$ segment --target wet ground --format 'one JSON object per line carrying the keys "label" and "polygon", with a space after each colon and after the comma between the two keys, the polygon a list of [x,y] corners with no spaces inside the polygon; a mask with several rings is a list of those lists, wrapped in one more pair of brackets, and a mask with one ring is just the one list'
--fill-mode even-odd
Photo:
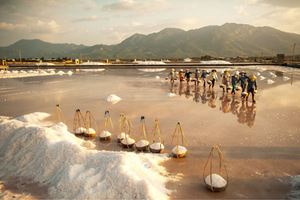
{"label": "wet ground", "polygon": [[[179,120],[182,124],[187,141],[188,155],[185,159],[172,159],[163,164],[171,174],[179,174],[183,178],[178,182],[171,182],[166,186],[173,191],[171,198],[256,198],[286,198],[290,188],[290,176],[300,174],[300,127],[299,123],[300,111],[300,71],[295,69],[288,69],[274,66],[262,67],[253,67],[242,69],[250,73],[261,73],[258,77],[258,92],[256,98],[256,103],[242,101],[239,92],[234,96],[223,93],[217,84],[214,91],[191,85],[176,83],[172,85],[163,78],[167,76],[168,71],[154,73],[131,70],[107,70],[103,72],[85,72],[75,73],[71,76],[60,76],[34,77],[0,80],[0,115],[16,116],[37,111],[54,113],[56,103],[61,105],[64,116],[64,120],[71,129],[75,109],[80,108],[84,112],[89,109],[97,121],[94,126],[100,132],[103,128],[104,110],[110,110],[115,127],[113,141],[104,143],[96,140],[98,149],[121,150],[123,149],[115,143],[115,137],[119,131],[118,123],[119,113],[124,112],[132,122],[133,126],[132,138],[139,138],[139,119],[143,114],[146,118],[146,125],[149,132],[154,128],[154,118],[160,119],[163,141],[166,146],[166,153],[172,152],[171,136]],[[202,180],[203,168],[212,144],[220,144],[223,153],[229,176],[229,184],[226,192],[216,193],[211,193],[205,187]],[[114,105],[107,103],[105,98],[112,93],[121,97],[122,101]],[[169,92],[178,94],[174,97],[167,96]],[[272,84],[268,84],[268,79],[276,81]],[[267,79],[260,80],[261,75]]]}

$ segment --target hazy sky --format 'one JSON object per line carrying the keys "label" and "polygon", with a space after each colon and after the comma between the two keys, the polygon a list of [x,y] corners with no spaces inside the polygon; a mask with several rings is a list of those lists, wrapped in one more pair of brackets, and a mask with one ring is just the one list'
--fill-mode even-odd
{"label": "hazy sky", "polygon": [[11,44],[20,39],[31,39],[36,38],[51,42],[84,44],[88,45],[101,44],[113,44],[118,43],[127,37],[135,33],[142,33],[146,34],[159,31],[167,27],[174,27],[181,28],[186,30],[199,28],[208,25],[221,25],[227,22],[244,23],[260,26],[272,26],[281,30],[289,32],[300,33],[300,0],[0,0],[0,46],[5,46]]}

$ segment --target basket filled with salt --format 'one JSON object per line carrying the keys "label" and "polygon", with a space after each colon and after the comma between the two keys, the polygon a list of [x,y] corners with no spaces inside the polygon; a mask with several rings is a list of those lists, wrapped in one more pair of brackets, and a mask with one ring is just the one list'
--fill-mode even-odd
{"label": "basket filled with salt", "polygon": [[[187,153],[187,148],[183,145],[187,144],[186,140],[185,139],[183,130],[181,125],[179,121],[176,126],[175,130],[172,136],[172,142],[170,143],[173,143],[174,138],[176,141],[176,145],[172,150],[172,156],[176,158],[181,158],[185,157]],[[180,143],[180,138],[181,140],[181,146]]]}
{"label": "basket filled with salt", "polygon": [[131,131],[132,127],[131,123],[125,116],[125,121],[128,127],[128,130],[127,135],[125,131],[125,137],[122,141],[121,139],[121,144],[123,148],[132,148],[134,146],[135,142],[136,141],[132,138],[130,136]]}
{"label": "basket filled with salt", "polygon": [[[213,192],[217,192],[224,191],[226,188],[228,184],[228,175],[225,163],[224,162],[223,155],[218,145],[214,145],[211,149],[207,160],[204,167],[203,174],[203,180],[206,186],[209,190]],[[218,163],[217,167],[214,167],[214,159],[213,161],[214,152],[217,152],[218,158]]]}
{"label": "basket filled with salt", "polygon": [[95,127],[97,126],[95,118],[93,116],[90,111],[86,111],[85,118],[84,118],[85,120],[86,130],[84,134],[85,137],[89,137],[93,138],[96,137],[96,132]]}
{"label": "basket filled with salt", "polygon": [[140,121],[141,125],[140,126],[140,130],[142,138],[137,142],[135,144],[136,149],[139,151],[147,151],[149,146],[149,141],[147,139],[147,134],[145,122],[145,117],[143,116],[141,116],[141,120]]}
{"label": "basket filled with salt", "polygon": [[83,116],[80,110],[81,109],[76,109],[74,116],[73,125],[73,130],[74,134],[78,136],[83,135],[86,131],[85,125],[85,121]]}
{"label": "basket filled with salt", "polygon": [[105,111],[104,118],[104,130],[100,133],[99,138],[101,140],[106,141],[111,139],[111,135],[112,135],[110,131],[108,131],[113,129],[113,126],[112,119],[111,119],[109,111]]}
{"label": "basket filled with salt", "polygon": [[160,124],[158,119],[156,119],[155,122],[155,126],[152,133],[154,134],[152,134],[153,136],[153,140],[152,144],[150,144],[149,148],[152,153],[162,153],[164,150],[164,145],[161,140],[161,133]]}
{"label": "basket filled with salt", "polygon": [[126,129],[128,126],[126,124],[126,118],[123,112],[122,114],[121,112],[119,120],[120,133],[117,137],[117,142],[120,143],[121,143],[121,142],[125,137],[126,135],[125,131],[126,133]]}

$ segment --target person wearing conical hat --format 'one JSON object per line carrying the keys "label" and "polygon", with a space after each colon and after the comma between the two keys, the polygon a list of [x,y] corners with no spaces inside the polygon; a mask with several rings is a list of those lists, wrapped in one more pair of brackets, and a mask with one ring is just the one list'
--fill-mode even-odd
{"label": "person wearing conical hat", "polygon": [[179,78],[180,82],[184,81],[184,74],[183,69],[180,69],[179,74]]}
{"label": "person wearing conical hat", "polygon": [[251,93],[252,96],[252,101],[253,103],[257,102],[255,100],[255,94],[257,89],[256,76],[253,74],[251,74],[248,79],[247,91],[249,95],[246,97],[246,101],[248,101],[248,97],[249,97]]}
{"label": "person wearing conical hat", "polygon": [[175,83],[174,82],[176,79],[176,73],[174,68],[172,68],[170,74],[169,75],[171,83]]}
{"label": "person wearing conical hat", "polygon": [[243,71],[239,73],[239,81],[242,89],[242,93],[245,92],[247,84],[247,80],[248,78],[246,72]]}
{"label": "person wearing conical hat", "polygon": [[226,87],[224,88],[223,86],[223,92],[225,92],[225,88],[227,92],[228,90],[228,89],[230,81],[230,74],[228,70],[226,69],[222,75],[222,84]]}
{"label": "person wearing conical hat", "polygon": [[202,70],[201,77],[201,78],[203,82],[203,86],[205,89],[206,85],[206,79],[209,73],[207,70]]}
{"label": "person wearing conical hat", "polygon": [[212,87],[213,90],[215,83],[218,79],[217,71],[214,69],[211,71],[210,78],[211,84],[209,85],[209,89]]}
{"label": "person wearing conical hat", "polygon": [[195,86],[198,86],[200,81],[200,76],[201,76],[199,68],[196,68],[195,73]]}
{"label": "person wearing conical hat", "polygon": [[239,73],[237,70],[234,74],[234,75],[231,76],[231,80],[232,88],[231,94],[235,94],[236,90],[236,86],[239,80]]}

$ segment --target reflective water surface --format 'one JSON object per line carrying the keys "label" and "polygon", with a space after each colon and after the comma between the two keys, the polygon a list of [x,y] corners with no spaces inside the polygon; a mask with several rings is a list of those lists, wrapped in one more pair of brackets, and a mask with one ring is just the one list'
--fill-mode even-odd
{"label": "reflective water surface", "polygon": [[[300,112],[300,71],[295,69],[289,69],[273,66],[263,68],[255,66],[243,69],[249,73],[255,73],[258,77],[258,91],[255,104],[241,100],[239,92],[235,95],[223,93],[218,82],[213,90],[204,89],[201,85],[197,87],[193,82],[189,84],[176,82],[172,85],[164,79],[169,71],[149,73],[136,70],[107,70],[103,72],[85,72],[75,73],[71,76],[58,76],[5,79],[0,80],[0,115],[14,116],[39,111],[53,113],[56,104],[60,104],[64,114],[65,121],[71,128],[74,113],[76,108],[80,108],[84,112],[89,109],[97,121],[97,132],[102,131],[105,110],[110,110],[115,127],[114,140],[118,130],[118,116],[123,111],[133,123],[133,137],[139,137],[139,119],[143,114],[146,118],[147,131],[151,132],[155,118],[160,119],[163,139],[168,154],[172,150],[171,136],[178,121],[182,123],[188,144],[188,156],[183,159],[172,159],[163,164],[172,175],[178,174],[183,178],[178,182],[171,182],[166,186],[173,191],[171,198],[285,198],[290,189],[289,177],[300,173],[300,126],[299,122]],[[203,168],[212,144],[219,144],[224,153],[229,175],[229,185],[226,191],[221,193],[211,193],[204,186],[202,179]],[[95,140],[99,149],[122,150],[115,142],[105,143]],[[122,101],[114,105],[107,103],[105,98],[112,93],[121,97]],[[170,97],[168,93],[173,93],[177,96]],[[268,83],[269,79],[274,81],[273,85]]]}

